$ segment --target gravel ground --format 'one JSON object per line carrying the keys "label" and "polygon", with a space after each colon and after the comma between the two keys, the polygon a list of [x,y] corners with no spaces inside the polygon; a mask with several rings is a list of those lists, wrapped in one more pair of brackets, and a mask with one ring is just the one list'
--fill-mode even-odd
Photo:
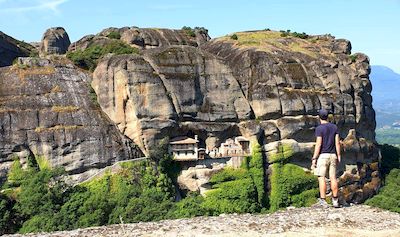
{"label": "gravel ground", "polygon": [[169,220],[154,222],[127,224],[114,225],[50,233],[46,233],[23,235],[5,235],[8,236],[37,236],[54,237],[69,236],[74,237],[78,236],[82,237],[125,236],[168,237],[177,236],[181,237],[200,236],[200,237],[221,236],[225,237],[232,236],[252,237],[263,236],[293,236],[297,237],[308,236],[337,236],[356,237],[369,236],[396,237],[400,236],[400,214],[395,213],[363,205],[354,206],[339,208],[318,208],[314,207],[306,208],[291,208],[271,214],[256,215],[248,214],[237,215],[233,214],[226,215],[224,214],[217,217],[199,217],[188,219]]}

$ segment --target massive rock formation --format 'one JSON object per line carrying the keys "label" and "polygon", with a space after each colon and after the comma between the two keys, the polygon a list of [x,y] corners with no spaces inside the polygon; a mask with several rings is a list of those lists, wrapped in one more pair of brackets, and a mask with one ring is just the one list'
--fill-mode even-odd
{"label": "massive rock formation", "polygon": [[[28,95],[29,99],[18,104],[11,104],[3,110],[2,155],[9,160],[12,153],[20,150],[21,144],[27,144],[32,153],[45,153],[49,158],[67,166],[71,170],[79,170],[76,165],[69,166],[67,148],[79,138],[65,141],[59,138],[54,132],[61,130],[68,133],[98,126],[101,132],[89,137],[90,132],[79,136],[83,141],[92,141],[102,149],[85,153],[74,153],[80,167],[88,167],[130,157],[124,137],[131,139],[146,155],[160,138],[192,134],[197,134],[200,140],[200,146],[210,148],[217,147],[228,138],[242,135],[263,146],[267,163],[274,163],[273,157],[284,148],[292,155],[289,161],[308,170],[314,139],[314,130],[318,123],[317,111],[322,107],[332,111],[331,120],[339,126],[344,148],[343,162],[340,168],[342,191],[347,201],[361,201],[372,194],[380,185],[376,162],[379,158],[375,140],[375,113],[372,107],[371,84],[368,78],[370,70],[368,57],[362,54],[350,55],[351,45],[349,41],[335,38],[329,35],[302,37],[271,31],[257,31],[237,33],[237,39],[227,36],[210,40],[205,29],[168,30],[164,29],[141,29],[134,27],[108,28],[96,35],[86,36],[69,47],[69,51],[84,50],[94,45],[103,46],[111,40],[120,40],[140,50],[140,54],[124,55],[107,55],[100,59],[92,78],[75,68],[63,65],[39,67],[29,71],[14,67],[2,70],[1,79],[17,83],[18,76],[28,77],[27,84],[18,85],[18,90],[3,89],[1,96],[23,96],[28,91],[37,91]],[[71,95],[61,102],[55,98],[49,101],[46,96],[54,96],[50,90],[58,84]],[[90,83],[95,91],[102,111],[90,107],[94,106],[82,88],[87,88],[86,83]],[[96,122],[82,115],[88,111],[95,111]],[[37,138],[43,131],[53,134],[45,139]],[[27,116],[20,112],[27,104],[34,109],[26,110]],[[106,114],[118,129],[111,125],[102,112]],[[8,130],[22,135],[5,135]],[[54,113],[53,108],[61,110]],[[2,103],[11,103],[4,99]],[[69,130],[64,126],[73,126]],[[115,134],[107,138],[108,133]],[[39,78],[34,84],[33,79]]]}
{"label": "massive rock formation", "polygon": [[40,55],[42,56],[54,54],[64,54],[67,52],[68,48],[70,45],[70,40],[68,35],[64,28],[60,27],[49,28],[44,34],[40,45]]}
{"label": "massive rock formation", "polygon": [[[203,145],[210,149],[220,145],[226,138],[243,135],[263,145],[267,158],[278,151],[281,146],[290,147],[293,155],[292,162],[305,168],[309,167],[314,138],[314,130],[318,123],[317,111],[321,108],[329,109],[333,113],[331,120],[339,126],[342,139],[352,134],[356,137],[344,146],[353,148],[345,151],[341,171],[347,170],[349,175],[360,175],[364,166],[364,171],[371,174],[368,164],[378,161],[378,150],[375,144],[375,114],[372,107],[371,86],[368,76],[370,71],[368,57],[362,54],[350,55],[351,46],[349,41],[335,38],[328,35],[311,37],[304,39],[291,36],[281,37],[280,32],[266,31],[237,33],[237,41],[228,37],[218,38],[202,44],[198,47],[187,45],[178,45],[176,40],[153,45],[145,49],[141,55],[110,56],[103,59],[94,72],[92,85],[99,96],[100,106],[118,126],[121,132],[132,139],[146,154],[155,141],[165,136],[171,137],[191,133],[199,135]],[[371,181],[371,176],[365,176],[365,180],[358,179],[356,189],[361,189],[365,183]],[[160,42],[166,38],[152,35],[157,38],[148,41]],[[374,182],[373,190],[379,188],[379,182]]]}
{"label": "massive rock formation", "polygon": [[121,135],[117,129],[100,109],[97,103],[95,93],[91,91],[89,75],[77,69],[64,59],[53,60],[30,58],[20,58],[17,64],[11,67],[0,68],[0,123],[1,127],[0,138],[0,176],[3,177],[15,158],[20,158],[23,163],[29,158],[36,158],[48,163],[52,166],[62,166],[71,174],[80,174],[76,179],[85,179],[92,171],[111,164],[118,160],[133,158],[140,154],[134,148],[130,140]]}
{"label": "massive rock formation", "polygon": [[19,41],[7,35],[0,31],[0,67],[8,66],[11,65],[16,58],[19,57],[29,56],[31,53],[35,51],[34,47],[33,46],[28,44],[21,41]]}

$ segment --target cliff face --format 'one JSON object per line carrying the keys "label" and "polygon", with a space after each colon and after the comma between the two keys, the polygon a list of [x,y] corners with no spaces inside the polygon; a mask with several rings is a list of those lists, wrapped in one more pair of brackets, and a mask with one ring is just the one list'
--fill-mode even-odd
{"label": "cliff face", "polygon": [[172,46],[168,43],[164,43],[165,47],[144,50],[141,56],[110,56],[100,62],[93,76],[93,86],[99,96],[100,105],[127,136],[135,139],[145,152],[154,139],[166,135],[178,135],[192,129],[210,146],[217,145],[221,139],[235,135],[256,136],[263,144],[284,139],[294,139],[300,142],[314,141],[313,129],[318,123],[316,115],[320,108],[330,109],[334,115],[333,120],[339,125],[342,137],[346,137],[351,129],[355,129],[358,136],[374,142],[375,116],[371,101],[371,85],[368,79],[369,71],[368,57],[362,54],[350,55],[350,42],[327,36],[312,37],[306,40],[293,37],[279,37],[280,32],[239,32],[239,40],[233,40],[227,37],[219,38],[203,44],[199,47],[187,46]]}
{"label": "cliff face", "polygon": [[[266,31],[237,33],[237,40],[226,37],[218,38],[201,44],[197,47],[192,45],[176,45],[177,41],[165,42],[143,50],[141,55],[110,56],[103,59],[94,72],[92,85],[99,97],[100,106],[118,126],[121,132],[134,141],[146,155],[157,139],[167,136],[171,137],[193,133],[199,135],[200,145],[210,149],[217,147],[228,138],[242,135],[263,145],[267,160],[271,164],[276,162],[270,158],[281,152],[283,146],[293,155],[289,162],[309,169],[315,139],[314,130],[318,123],[317,111],[322,108],[331,110],[333,115],[330,119],[339,126],[344,148],[343,161],[340,166],[341,185],[352,184],[351,190],[344,190],[346,201],[361,201],[370,196],[380,185],[377,170],[378,150],[375,144],[375,113],[372,107],[371,86],[368,76],[370,72],[368,56],[361,54],[350,55],[351,46],[350,42],[329,36],[312,36],[305,39],[291,36],[282,37],[280,32]],[[149,41],[161,41],[157,38]]]}
{"label": "cliff face", "polygon": [[[107,28],[96,35],[89,35],[70,45],[69,51],[84,50],[93,45],[105,45],[112,39],[118,38],[125,43],[140,50],[140,54],[118,55],[109,54],[100,60],[92,76],[66,63],[46,62],[45,66],[21,67],[15,66],[1,69],[1,114],[2,128],[0,144],[2,162],[10,163],[12,154],[25,150],[29,153],[47,156],[54,165],[64,165],[72,172],[81,172],[96,166],[100,167],[118,160],[135,156],[128,143],[130,139],[145,155],[160,138],[196,134],[200,137],[200,146],[210,148],[217,147],[228,138],[242,135],[262,145],[269,163],[275,163],[270,157],[280,152],[283,145],[293,154],[290,162],[308,169],[314,140],[314,130],[318,123],[317,111],[322,107],[331,110],[333,115],[330,119],[339,126],[345,152],[341,166],[342,184],[352,184],[346,200],[363,200],[376,190],[380,183],[377,172],[378,150],[375,144],[375,113],[372,107],[369,60],[367,56],[360,54],[350,55],[351,46],[349,41],[334,38],[328,35],[302,38],[293,35],[281,36],[281,32],[259,31],[236,33],[237,39],[227,36],[211,40],[204,29],[184,30],[124,28]],[[98,98],[99,107],[90,99],[90,82]],[[360,196],[353,196],[357,190],[361,192]]]}
{"label": "cliff face", "polygon": [[57,60],[23,58],[11,67],[0,68],[0,122],[1,126],[0,143],[0,169],[2,178],[15,158],[19,157],[24,164],[28,157],[35,157],[49,163],[51,167],[64,166],[69,174],[81,174],[75,179],[83,179],[90,174],[91,170],[105,167],[119,160],[131,158],[140,153],[134,149],[130,140],[121,135],[118,130],[101,110],[97,104],[95,92],[91,92],[89,75],[77,69],[63,59]]}

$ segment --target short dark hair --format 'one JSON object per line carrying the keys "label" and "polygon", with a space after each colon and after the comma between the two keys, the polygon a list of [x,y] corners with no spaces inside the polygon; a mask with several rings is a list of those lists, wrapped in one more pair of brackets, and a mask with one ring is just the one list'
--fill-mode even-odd
{"label": "short dark hair", "polygon": [[328,116],[329,112],[325,109],[320,109],[318,113],[319,113],[319,118],[323,120],[327,120],[328,118]]}

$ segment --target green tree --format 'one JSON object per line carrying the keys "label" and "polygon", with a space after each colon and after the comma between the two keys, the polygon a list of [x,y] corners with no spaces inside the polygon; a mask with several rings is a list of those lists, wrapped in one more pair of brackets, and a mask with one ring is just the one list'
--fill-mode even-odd
{"label": "green tree", "polygon": [[196,193],[190,193],[187,197],[180,201],[176,203],[176,207],[174,211],[173,212],[173,217],[176,218],[188,218],[198,216],[202,216],[207,214],[207,209],[203,206],[204,198]]}
{"label": "green tree", "polygon": [[400,213],[400,169],[392,169],[386,178],[386,183],[384,187],[379,191],[379,194],[368,200],[366,202],[367,205],[373,206],[381,208],[395,212]]}
{"label": "green tree", "polygon": [[45,169],[36,173],[30,172],[30,177],[22,181],[20,188],[21,191],[18,193],[16,203],[14,208],[23,219],[28,219],[36,215],[44,213],[53,213],[60,209],[60,205],[63,201],[63,189],[64,185],[62,180],[57,178],[62,174],[62,170],[49,170]]}
{"label": "green tree", "polygon": [[14,215],[13,211],[13,207],[14,203],[13,200],[4,195],[0,193],[0,235],[6,234],[13,233],[18,229],[18,221]]}
{"label": "green tree", "polygon": [[400,149],[396,147],[386,144],[378,146],[381,150],[382,159],[381,162],[381,169],[380,169],[382,174],[385,175],[389,174],[390,171],[395,168],[400,168]]}
{"label": "green tree", "polygon": [[257,192],[253,180],[250,178],[244,178],[246,179],[241,179],[222,183],[218,184],[217,188],[207,191],[205,200],[202,205],[203,208],[207,210],[207,214],[212,215],[218,215],[222,213],[250,213],[259,212],[261,207],[258,202]]}
{"label": "green tree", "polygon": [[258,197],[258,201],[262,207],[266,207],[268,204],[268,202],[265,190],[266,189],[265,180],[265,170],[264,159],[262,153],[261,146],[257,143],[252,149],[252,155],[249,164],[249,171],[254,181],[256,188]]}

